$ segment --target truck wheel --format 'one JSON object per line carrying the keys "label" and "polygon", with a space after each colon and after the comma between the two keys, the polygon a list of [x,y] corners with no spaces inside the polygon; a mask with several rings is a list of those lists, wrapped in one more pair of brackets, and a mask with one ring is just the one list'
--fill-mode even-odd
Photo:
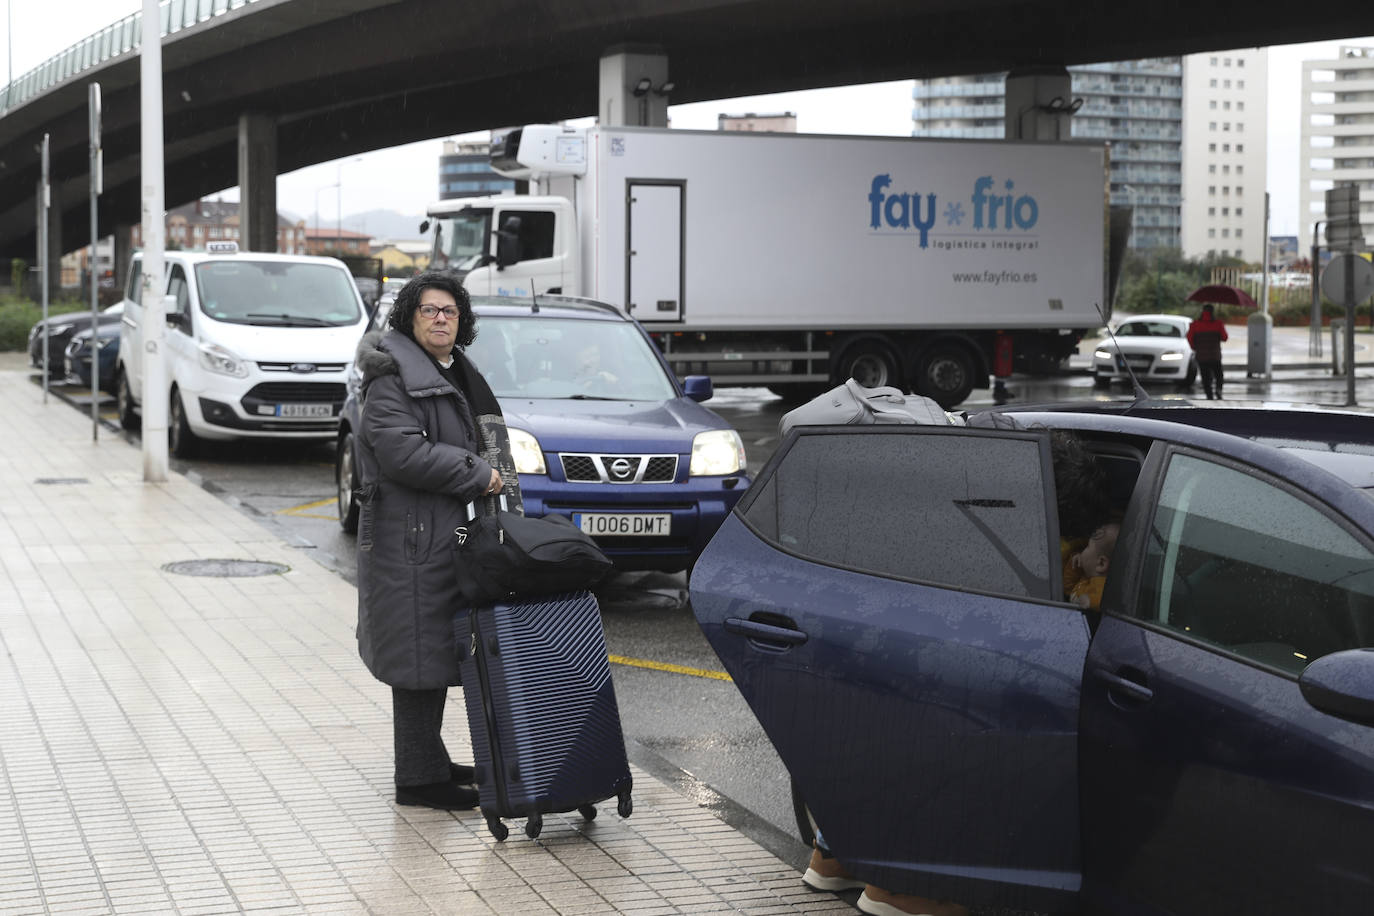
{"label": "truck wheel", "polygon": [[340,440],[336,454],[336,489],[340,524],[343,531],[350,534],[356,533],[359,522],[359,508],[355,495],[359,485],[353,451],[354,438],[351,431],[346,431]]}
{"label": "truck wheel", "polygon": [[194,457],[197,447],[197,440],[190,428],[179,392],[174,389],[170,397],[168,424],[169,450],[173,456],[182,459]]}
{"label": "truck wheel", "polygon": [[116,383],[116,396],[118,415],[121,426],[126,431],[137,432],[141,425],[140,419],[134,408],[131,391],[125,371],[121,367],[118,371]]}
{"label": "truck wheel", "polygon": [[866,340],[855,343],[845,350],[839,365],[839,379],[841,383],[851,377],[863,387],[872,388],[898,385],[898,372],[897,361],[888,348],[877,341]]}
{"label": "truck wheel", "polygon": [[967,398],[974,386],[974,371],[972,362],[966,350],[954,344],[941,344],[935,346],[923,356],[916,387],[920,393],[934,400],[945,409],[953,408]]}

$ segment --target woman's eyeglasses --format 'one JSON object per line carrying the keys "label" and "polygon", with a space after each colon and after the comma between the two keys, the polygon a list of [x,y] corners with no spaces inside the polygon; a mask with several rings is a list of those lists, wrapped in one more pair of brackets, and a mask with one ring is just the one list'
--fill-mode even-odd
{"label": "woman's eyeglasses", "polygon": [[432,319],[442,313],[447,319],[453,320],[458,318],[460,313],[459,309],[455,306],[451,306],[439,307],[434,305],[426,304],[419,306],[418,310],[420,315],[425,318]]}

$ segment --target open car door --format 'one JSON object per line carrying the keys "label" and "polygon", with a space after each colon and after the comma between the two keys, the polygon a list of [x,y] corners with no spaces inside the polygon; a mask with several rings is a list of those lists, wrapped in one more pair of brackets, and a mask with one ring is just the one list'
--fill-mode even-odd
{"label": "open car door", "polygon": [[701,557],[692,574],[692,604],[700,625],[775,746],[831,849],[852,873],[882,888],[975,905],[1050,910],[1073,906],[1080,884],[1078,729],[1080,682],[1090,637],[1083,613],[1063,602],[1049,433],[922,426],[804,427],[790,435]]}

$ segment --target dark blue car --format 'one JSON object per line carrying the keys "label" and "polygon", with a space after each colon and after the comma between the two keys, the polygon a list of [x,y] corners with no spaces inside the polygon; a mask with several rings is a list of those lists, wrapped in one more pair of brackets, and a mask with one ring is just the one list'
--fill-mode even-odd
{"label": "dark blue car", "polygon": [[[1350,414],[1181,407],[1089,412],[1006,412],[972,415],[967,426],[813,427],[789,434],[692,572],[691,600],[700,625],[790,770],[797,799],[849,872],[886,890],[982,906],[1145,914],[1364,914],[1374,909],[1374,417]],[[1064,600],[1050,429],[1073,430],[1106,470],[1121,527],[1098,614]]]}
{"label": "dark blue car", "polygon": [[[98,388],[114,394],[117,373],[120,332],[120,325],[116,323],[102,323],[96,326],[94,337],[95,342]],[[73,333],[61,356],[66,378],[89,388],[91,384],[92,331],[89,326]]]}
{"label": "dark blue car", "polygon": [[[693,375],[680,384],[639,324],[607,304],[553,295],[540,298],[536,308],[529,300],[473,297],[479,336],[466,352],[487,379],[499,401],[510,434],[526,515],[564,514],[595,539],[620,570],[688,570],[749,484],[742,441],[728,423],[699,403],[713,395],[709,377]],[[356,373],[341,416],[336,465],[340,519],[345,531],[356,530],[358,509],[352,496],[358,485],[352,447],[359,415]],[[372,320],[372,328],[383,326],[387,310],[385,301]]]}

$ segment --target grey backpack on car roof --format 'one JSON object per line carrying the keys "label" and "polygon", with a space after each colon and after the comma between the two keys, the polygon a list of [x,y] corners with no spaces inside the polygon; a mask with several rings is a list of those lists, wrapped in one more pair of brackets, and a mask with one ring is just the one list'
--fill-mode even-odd
{"label": "grey backpack on car roof", "polygon": [[780,422],[780,432],[785,437],[795,425],[847,425],[902,424],[951,425],[956,421],[936,402],[924,396],[903,394],[899,389],[892,387],[865,388],[851,378],[843,384],[832,389],[783,415]]}

